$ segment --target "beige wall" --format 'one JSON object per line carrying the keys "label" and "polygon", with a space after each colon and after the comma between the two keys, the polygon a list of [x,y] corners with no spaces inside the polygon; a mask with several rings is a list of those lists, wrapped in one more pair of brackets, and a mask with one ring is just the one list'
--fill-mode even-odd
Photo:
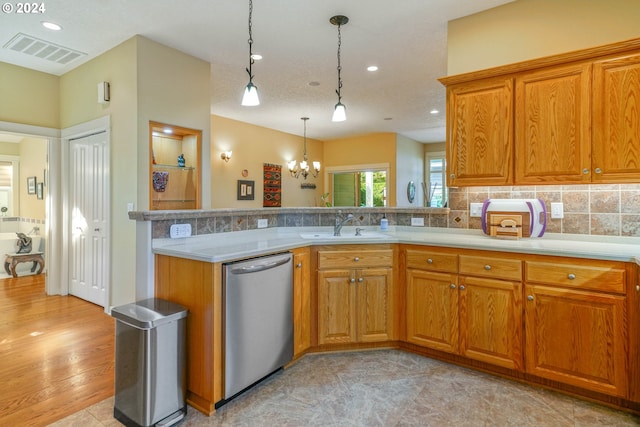
{"label": "beige wall", "polygon": [[149,159],[151,159],[148,127],[149,121],[153,121],[202,131],[201,169],[203,186],[202,191],[202,208],[210,208],[210,170],[209,157],[211,92],[210,87],[210,63],[137,35],[137,95],[138,107],[137,124],[138,130],[137,134],[138,210],[149,209],[150,173]]}
{"label": "beige wall", "polygon": [[38,199],[36,194],[28,194],[27,184],[27,177],[31,177],[35,176],[37,183],[43,182],[47,156],[47,140],[39,138],[25,138],[18,144],[13,144],[19,147],[20,164],[19,183],[20,193],[19,198],[20,202],[19,213],[19,217],[40,220],[46,220],[45,200],[47,193],[47,186],[43,186],[43,199]]}
{"label": "beige wall", "polygon": [[0,62],[0,121],[54,128],[59,128],[59,81],[57,76],[52,75],[5,63]]}
{"label": "beige wall", "polygon": [[12,142],[4,142],[0,141],[0,154],[6,155],[19,156],[20,154],[20,144]]}
{"label": "beige wall", "polygon": [[[397,199],[396,207],[424,207],[423,201],[424,199],[421,184],[424,180],[424,146],[429,144],[422,144],[397,134],[396,141],[397,145],[396,156],[396,163],[402,167],[396,167]],[[414,202],[409,202],[407,194],[407,187],[410,181],[413,181],[416,189]]]}
{"label": "beige wall", "polygon": [[392,133],[375,133],[360,136],[331,140],[323,142],[324,150],[324,163],[326,167],[345,166],[359,164],[366,164],[389,163],[390,169],[388,183],[388,195],[387,206],[396,206],[396,134]]}
{"label": "beige wall", "polygon": [[[213,115],[211,121],[211,200],[213,208],[262,208],[263,176],[263,163],[280,164],[283,170],[282,179],[282,207],[306,207],[319,206],[322,192],[322,177],[313,178],[310,174],[306,181],[301,176],[297,179],[290,176],[287,170],[287,162],[293,159],[301,161],[303,157],[303,138],[298,136]],[[255,197],[253,201],[237,200],[237,180],[250,180],[255,182]],[[307,153],[309,161],[321,161],[321,167],[326,167],[323,158],[323,143],[307,138]],[[234,151],[231,160],[226,164],[220,157],[220,153],[228,150]],[[316,183],[317,189],[301,189],[300,184],[304,182]],[[247,177],[242,176],[243,169],[248,171]]]}
{"label": "beige wall", "polygon": [[629,39],[640,37],[640,0],[519,0],[487,11],[448,22],[448,76],[565,52],[582,49]]}
{"label": "beige wall", "polygon": [[[136,223],[128,218],[127,203],[135,203],[136,209],[146,211],[149,207],[149,138],[148,121],[154,120],[202,130],[205,137],[209,134],[209,64],[140,36],[135,36],[94,59],[63,75],[60,79],[61,100],[60,105],[61,126],[65,128],[92,120],[107,115],[111,117],[111,169],[110,174],[111,196],[111,300],[106,304],[115,306],[135,301],[136,253]],[[97,84],[103,81],[109,82],[111,87],[111,101],[106,104],[97,104]],[[208,170],[208,164],[204,161],[204,167]]]}
{"label": "beige wall", "polygon": [[[135,202],[137,197],[137,120],[137,92],[136,39],[132,38],[60,77],[61,96],[60,111],[62,128],[68,128],[107,115],[111,117],[111,169],[110,173],[111,203],[110,209],[111,221],[111,298],[107,305],[115,306],[134,301],[135,285],[134,281],[136,261],[135,250],[135,222],[128,219],[125,202]],[[108,104],[97,104],[97,84],[103,81],[110,82],[111,100]]]}

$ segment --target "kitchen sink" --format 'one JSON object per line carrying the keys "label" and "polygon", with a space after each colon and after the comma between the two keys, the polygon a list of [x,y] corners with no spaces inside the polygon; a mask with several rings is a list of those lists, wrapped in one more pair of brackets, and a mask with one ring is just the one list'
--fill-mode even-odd
{"label": "kitchen sink", "polygon": [[381,233],[373,231],[369,231],[365,230],[361,231],[361,235],[355,235],[355,232],[351,231],[347,231],[343,230],[340,236],[334,236],[333,232],[319,232],[301,233],[300,235],[303,239],[326,240],[350,240],[354,239],[358,240],[363,239],[377,239],[375,240],[383,239],[387,239],[391,238],[391,236]]}

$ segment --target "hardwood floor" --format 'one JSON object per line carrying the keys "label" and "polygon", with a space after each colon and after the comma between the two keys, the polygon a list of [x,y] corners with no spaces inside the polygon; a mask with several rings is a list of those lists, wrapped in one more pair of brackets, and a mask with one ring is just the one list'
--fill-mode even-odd
{"label": "hardwood floor", "polygon": [[35,275],[0,280],[0,385],[0,426],[44,426],[112,396],[114,392],[114,364],[115,320],[104,312],[103,308],[72,296],[46,296],[44,289],[44,275]]}

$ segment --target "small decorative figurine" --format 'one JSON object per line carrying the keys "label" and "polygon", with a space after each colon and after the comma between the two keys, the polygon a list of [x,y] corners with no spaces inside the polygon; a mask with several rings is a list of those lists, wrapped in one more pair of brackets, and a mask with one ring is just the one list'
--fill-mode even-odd
{"label": "small decorative figurine", "polygon": [[185,167],[185,160],[183,154],[180,154],[178,157],[178,166],[181,167]]}

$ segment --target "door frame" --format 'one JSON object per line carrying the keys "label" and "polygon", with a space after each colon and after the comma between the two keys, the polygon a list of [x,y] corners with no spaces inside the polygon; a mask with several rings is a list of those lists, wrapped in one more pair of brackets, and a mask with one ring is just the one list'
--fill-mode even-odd
{"label": "door frame", "polygon": [[[62,256],[55,249],[59,243],[56,229],[52,224],[59,215],[59,194],[58,187],[54,181],[51,181],[51,159],[56,157],[55,153],[59,150],[61,129],[31,125],[10,122],[0,121],[0,132],[7,133],[11,133],[40,138],[47,140],[47,157],[46,174],[48,175],[47,186],[47,196],[45,199],[45,228],[41,231],[45,240],[45,252],[47,260],[47,274],[45,277],[45,294],[50,295],[60,294],[64,295],[59,278],[59,267]],[[56,179],[57,172],[53,174]]]}
{"label": "door frame", "polygon": [[[60,269],[59,280],[62,295],[68,295],[70,286],[70,272],[69,257],[71,253],[71,243],[70,239],[71,231],[71,222],[70,191],[70,144],[71,140],[85,137],[97,133],[106,132],[107,150],[110,154],[111,134],[110,116],[106,115],[100,118],[79,124],[68,128],[62,129],[60,149],[56,154],[56,171],[58,175],[60,195],[57,199],[60,203],[57,210],[60,214],[55,223],[56,236],[60,242],[57,260]],[[109,263],[107,267],[107,277],[105,285],[105,294],[104,309],[105,313],[109,313],[111,297],[111,266],[112,262],[111,245],[111,198],[106,203],[107,217],[107,239]],[[52,235],[54,228],[52,223]],[[52,161],[50,156],[50,167]]]}

